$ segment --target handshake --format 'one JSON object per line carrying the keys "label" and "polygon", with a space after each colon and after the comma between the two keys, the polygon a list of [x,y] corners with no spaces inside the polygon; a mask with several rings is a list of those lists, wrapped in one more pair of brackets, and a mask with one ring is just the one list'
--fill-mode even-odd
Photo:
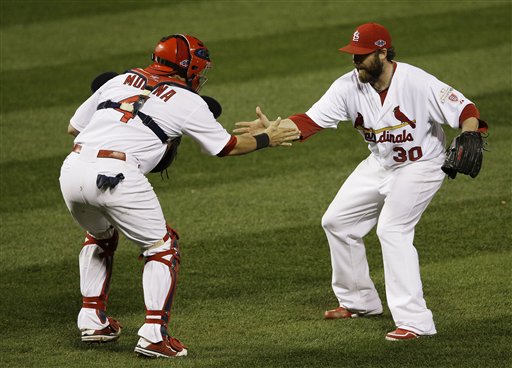
{"label": "handshake", "polygon": [[[301,133],[294,123],[288,119],[282,120],[279,116],[275,121],[271,122],[258,106],[256,110],[257,119],[247,122],[238,122],[234,125],[238,128],[233,129],[233,133],[252,136],[256,138],[258,145],[258,149],[267,146],[275,147],[276,146],[291,146],[293,141],[299,140],[301,136]],[[266,135],[269,138],[267,144],[259,148],[260,144],[266,144],[259,141],[267,140]]]}

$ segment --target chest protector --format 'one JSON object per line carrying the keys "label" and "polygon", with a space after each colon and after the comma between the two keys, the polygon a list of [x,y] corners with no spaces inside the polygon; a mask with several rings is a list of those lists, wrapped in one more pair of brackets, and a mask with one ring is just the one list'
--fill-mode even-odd
{"label": "chest protector", "polygon": [[138,100],[132,103],[121,103],[108,100],[99,104],[97,109],[113,108],[122,110],[131,113],[132,117],[137,116],[141,119],[143,124],[153,131],[163,144],[167,145],[166,151],[160,162],[149,172],[161,172],[167,169],[172,163],[176,157],[178,148],[181,142],[181,136],[173,138],[168,137],[166,133],[159,127],[152,117],[139,111],[150,97],[152,91],[163,85],[167,85],[186,89],[194,93],[187,85],[186,83],[171,77],[152,74],[142,69],[138,68],[127,71],[126,73],[136,74],[144,80],[143,89],[142,93],[139,95]]}

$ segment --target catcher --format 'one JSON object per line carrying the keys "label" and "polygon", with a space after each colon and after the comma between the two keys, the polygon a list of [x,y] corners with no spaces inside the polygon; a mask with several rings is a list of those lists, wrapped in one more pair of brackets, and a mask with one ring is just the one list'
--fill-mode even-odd
{"label": "catcher", "polygon": [[145,262],[142,282],[146,309],[145,321],[138,331],[139,339],[134,351],[144,356],[168,358],[187,355],[187,348],[177,339],[169,335],[167,329],[179,271],[180,255],[177,232],[166,223],[160,204],[145,174],[164,170],[173,162],[181,137],[186,134],[200,145],[203,153],[221,157],[246,154],[262,148],[289,145],[289,141],[298,139],[300,132],[294,128],[281,128],[279,119],[260,135],[232,136],[214,118],[220,114],[220,105],[210,98],[203,98],[198,94],[211,63],[208,49],[200,40],[189,35],[178,34],[162,38],[155,48],[150,67],[130,70],[120,75],[108,73],[93,82],[92,88],[95,92],[79,107],[70,121],[68,132],[76,137],[72,150],[63,163],[60,176],[60,186],[66,204],[73,218],[87,233],[79,256],[80,284],[83,301],[78,317],[78,326],[83,342],[108,342],[117,340],[121,332],[122,325],[106,313],[114,257],[120,232],[140,247]]}

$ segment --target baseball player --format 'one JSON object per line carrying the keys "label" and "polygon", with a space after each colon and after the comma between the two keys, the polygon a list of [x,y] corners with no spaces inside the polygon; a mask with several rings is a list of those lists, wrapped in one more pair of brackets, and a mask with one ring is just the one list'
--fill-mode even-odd
{"label": "baseball player", "polygon": [[181,136],[188,135],[199,144],[204,153],[221,157],[245,154],[266,147],[274,147],[298,138],[300,133],[296,128],[279,128],[280,120],[258,135],[232,136],[217,122],[204,99],[198,94],[211,63],[208,50],[200,40],[189,35],[180,34],[162,38],[155,48],[151,65],[144,69],[132,69],[120,75],[110,75],[76,111],[70,121],[68,132],[76,137],[72,151],[65,160],[61,168],[60,185],[65,202],[72,216],[87,233],[79,256],[80,284],[83,302],[78,318],[81,340],[87,342],[108,342],[118,340],[122,327],[120,323],[106,314],[113,261],[120,232],[140,247],[144,259],[143,286],[146,315],[145,322],[137,333],[140,337],[134,351],[149,357],[171,357],[188,355],[185,345],[168,334],[167,327],[176,286],[180,260],[177,232],[167,224],[157,197],[145,174],[165,169],[173,160]]}
{"label": "baseball player", "polygon": [[[388,340],[407,340],[436,334],[433,317],[423,297],[418,255],[413,244],[415,227],[426,208],[441,185],[445,176],[441,168],[445,160],[445,136],[441,125],[445,124],[463,131],[487,131],[487,124],[479,119],[479,112],[473,103],[458,91],[419,68],[394,60],[395,53],[390,35],[386,28],[376,23],[368,23],[357,27],[349,44],[339,50],[353,55],[355,69],[337,79],[320,99],[304,114],[296,114],[282,121],[282,126],[297,127],[301,132],[302,141],[324,128],[336,128],[340,121],[350,121],[366,142],[371,153],[346,180],[323,216],[322,223],[330,248],[332,267],[332,287],[340,307],[325,312],[325,319],[349,318],[380,315],[383,311],[381,300],[370,277],[363,238],[375,226],[382,249],[387,302],[397,328],[384,336]],[[251,122],[239,122],[234,132],[258,134],[270,124],[266,116],[257,108],[258,118]]]}

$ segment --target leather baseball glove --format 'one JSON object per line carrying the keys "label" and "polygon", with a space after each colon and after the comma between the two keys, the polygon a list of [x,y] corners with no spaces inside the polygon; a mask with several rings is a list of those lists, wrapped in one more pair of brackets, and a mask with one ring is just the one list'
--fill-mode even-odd
{"label": "leather baseball glove", "polygon": [[446,152],[446,158],[444,163],[442,169],[450,178],[454,179],[458,172],[475,178],[478,174],[482,165],[484,146],[484,140],[481,133],[477,131],[466,131],[455,137]]}

